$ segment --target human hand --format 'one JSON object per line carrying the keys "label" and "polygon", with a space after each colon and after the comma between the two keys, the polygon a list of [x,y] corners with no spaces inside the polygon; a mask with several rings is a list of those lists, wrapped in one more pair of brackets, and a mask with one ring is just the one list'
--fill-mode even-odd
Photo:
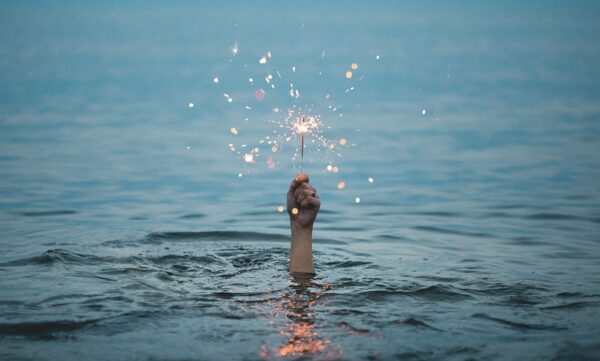
{"label": "human hand", "polygon": [[320,201],[315,188],[310,185],[308,175],[299,173],[291,183],[287,196],[287,210],[291,220],[292,224],[301,227],[311,227],[316,219],[320,206]]}

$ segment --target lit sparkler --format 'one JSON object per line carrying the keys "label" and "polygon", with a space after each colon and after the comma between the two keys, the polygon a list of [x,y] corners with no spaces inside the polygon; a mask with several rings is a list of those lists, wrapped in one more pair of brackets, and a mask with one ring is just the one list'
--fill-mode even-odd
{"label": "lit sparkler", "polygon": [[302,116],[295,121],[292,125],[292,131],[297,134],[301,135],[301,156],[300,169],[300,173],[303,173],[303,166],[304,144],[304,139],[306,134],[311,134],[312,130],[318,128],[319,124],[318,118],[312,117],[308,117]]}

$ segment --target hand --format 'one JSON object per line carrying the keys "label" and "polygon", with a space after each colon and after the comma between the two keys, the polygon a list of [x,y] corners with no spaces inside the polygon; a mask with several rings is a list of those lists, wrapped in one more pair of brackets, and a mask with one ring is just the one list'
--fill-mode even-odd
{"label": "hand", "polygon": [[[287,195],[287,210],[293,225],[304,227],[312,227],[320,207],[320,201],[315,189],[309,183],[309,179],[308,175],[302,174],[298,174],[295,179],[291,182],[290,188]],[[295,214],[294,208],[297,210],[297,214]]]}

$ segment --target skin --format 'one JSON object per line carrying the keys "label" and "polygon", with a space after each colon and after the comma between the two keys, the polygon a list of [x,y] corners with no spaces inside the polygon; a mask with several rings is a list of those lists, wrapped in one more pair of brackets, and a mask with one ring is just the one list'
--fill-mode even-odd
{"label": "skin", "polygon": [[[308,175],[304,174],[297,174],[295,178],[291,183],[287,196],[287,209],[290,219],[291,237],[292,235],[291,245],[289,271],[294,274],[314,274],[312,250],[312,238],[313,226],[320,208],[320,200],[315,188],[310,185]],[[293,209],[298,209],[297,214],[294,214]]]}

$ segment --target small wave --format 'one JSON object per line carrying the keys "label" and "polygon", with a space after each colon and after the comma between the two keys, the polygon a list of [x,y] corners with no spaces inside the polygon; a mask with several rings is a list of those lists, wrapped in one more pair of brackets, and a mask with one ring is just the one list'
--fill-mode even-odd
{"label": "small wave", "polygon": [[424,328],[432,330],[440,331],[440,329],[431,326],[424,322],[419,320],[412,317],[410,317],[410,318],[398,320],[393,321],[394,324],[398,324],[411,326],[419,328]]}
{"label": "small wave", "polygon": [[344,321],[336,323],[337,326],[345,330],[354,335],[367,335],[371,333],[372,332],[368,329],[359,328],[355,327]]}
{"label": "small wave", "polygon": [[163,241],[179,241],[216,240],[220,241],[227,240],[246,240],[269,241],[282,241],[289,242],[289,236],[274,234],[254,232],[232,231],[200,231],[198,232],[154,232],[149,234],[140,241],[143,243],[159,243]]}
{"label": "small wave", "polygon": [[73,263],[88,264],[102,262],[103,258],[92,255],[81,254],[62,249],[52,249],[44,252],[42,255],[33,257],[27,258],[1,263],[0,266],[14,266],[39,265],[49,265],[59,263]]}
{"label": "small wave", "polygon": [[180,217],[178,218],[181,219],[197,219],[206,217],[206,215],[205,214],[197,213],[193,213],[191,214],[187,214]]}
{"label": "small wave", "polygon": [[552,220],[556,221],[563,220],[585,220],[585,218],[567,214],[553,213],[537,213],[529,215],[525,217],[532,220]]}
{"label": "small wave", "polygon": [[52,210],[50,211],[31,211],[21,212],[20,215],[28,217],[39,217],[50,216],[69,215],[76,214],[76,212],[72,210]]}
{"label": "small wave", "polygon": [[490,316],[484,313],[477,313],[472,315],[472,317],[492,321],[511,328],[523,330],[531,330],[548,331],[565,330],[568,328],[566,327],[552,325],[534,324],[530,324],[512,321]]}
{"label": "small wave", "polygon": [[377,301],[390,297],[399,296],[410,297],[429,300],[429,301],[446,302],[455,302],[473,298],[469,295],[455,291],[450,287],[439,285],[435,285],[431,286],[409,290],[384,289],[367,291],[356,293],[370,300]]}
{"label": "small wave", "polygon": [[[290,235],[244,231],[200,231],[198,232],[152,232],[138,242],[145,244],[159,244],[166,241],[252,241],[275,242],[290,242]],[[312,240],[314,243],[333,244],[346,244],[346,242],[329,239],[316,238]]]}
{"label": "small wave", "polygon": [[372,262],[360,261],[356,261],[347,260],[343,261],[338,261],[328,262],[323,265],[325,265],[329,268],[348,268],[364,266],[372,266]]}
{"label": "small wave", "polygon": [[542,309],[551,310],[572,310],[590,307],[597,307],[600,303],[600,302],[578,301],[577,302],[573,302],[564,304],[554,305],[543,307],[542,308]]}
{"label": "small wave", "polygon": [[0,336],[20,336],[45,339],[53,339],[57,338],[56,333],[66,333],[78,330],[96,322],[96,320],[88,320],[86,321],[53,321],[30,323],[0,324]]}
{"label": "small wave", "polygon": [[473,237],[477,237],[490,238],[493,236],[489,234],[482,232],[471,232],[461,231],[443,228],[430,226],[416,226],[412,228],[423,231],[453,235]]}
{"label": "small wave", "polygon": [[440,211],[417,211],[415,212],[406,212],[406,214],[415,215],[425,216],[442,217],[459,217],[463,216],[461,214],[456,212]]}

